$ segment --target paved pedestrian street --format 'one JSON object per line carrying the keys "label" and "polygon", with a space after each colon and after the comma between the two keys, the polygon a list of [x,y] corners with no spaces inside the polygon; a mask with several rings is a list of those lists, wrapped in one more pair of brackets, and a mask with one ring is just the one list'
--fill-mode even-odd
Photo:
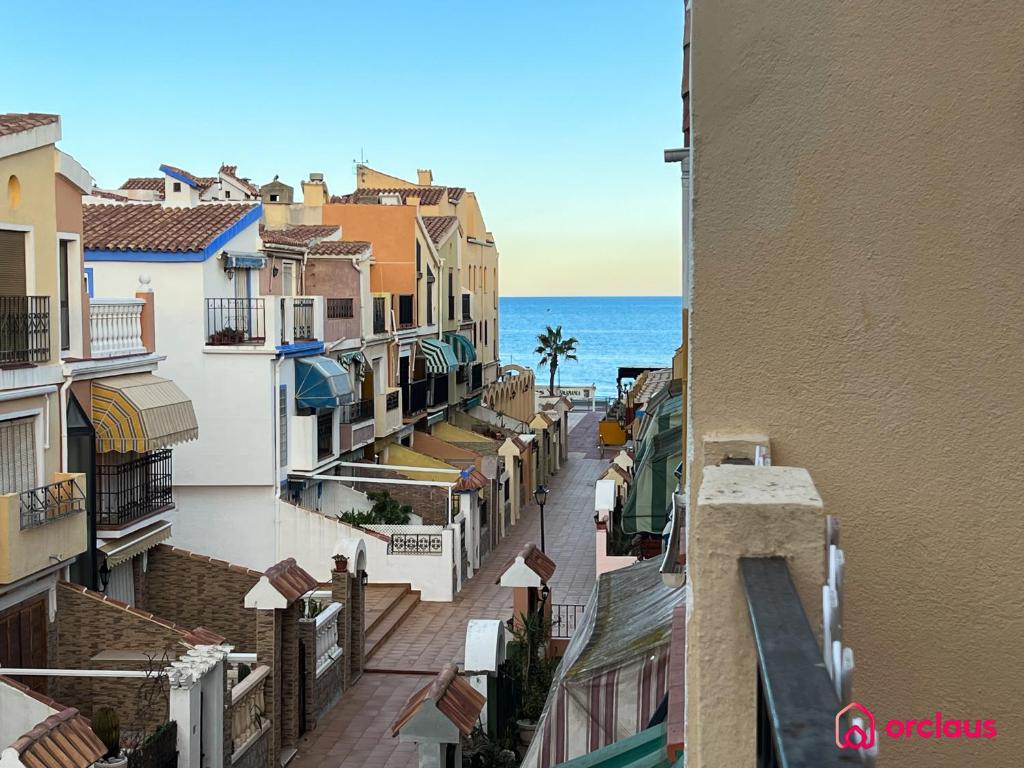
{"label": "paved pedestrian street", "polygon": [[[301,738],[294,768],[396,768],[417,766],[416,746],[391,737],[388,728],[408,696],[429,681],[429,676],[449,661],[463,662],[465,629],[469,618],[508,618],[511,614],[511,590],[495,585],[500,568],[530,540],[539,544],[539,509],[531,502],[518,523],[490,555],[452,603],[419,603],[368,663],[368,670],[314,730]],[[595,583],[593,504],[594,484],[607,465],[607,460],[585,457],[597,443],[597,414],[587,413],[576,419],[570,434],[570,457],[557,476],[551,477],[545,513],[546,550],[558,566],[550,584],[552,601],[556,603],[586,603]]]}

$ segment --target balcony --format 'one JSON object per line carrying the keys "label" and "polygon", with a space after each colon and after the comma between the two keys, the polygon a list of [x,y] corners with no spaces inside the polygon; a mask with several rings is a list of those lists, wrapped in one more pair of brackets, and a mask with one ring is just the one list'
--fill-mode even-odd
{"label": "balcony", "polygon": [[383,437],[388,436],[402,427],[402,392],[400,388],[389,388],[386,392],[375,395],[374,402],[375,424],[375,437]]}
{"label": "balcony", "polygon": [[[312,341],[316,339],[314,328],[314,299],[307,297],[297,297],[290,300],[292,307],[293,333],[292,335],[293,341]],[[289,300],[285,299],[286,307]]]}
{"label": "balcony", "polygon": [[280,297],[280,344],[286,344],[310,342],[324,339],[324,299],[319,296]]}
{"label": "balcony", "polygon": [[379,335],[387,332],[387,316],[386,297],[382,296],[375,296],[373,299],[373,331],[374,335]]}
{"label": "balcony", "polygon": [[145,303],[142,299],[90,299],[89,304],[90,332],[90,356],[95,359],[144,354],[148,351],[143,343],[143,326],[142,319]]}
{"label": "balcony", "polygon": [[445,405],[449,402],[449,377],[446,373],[445,375],[433,375],[429,377],[430,385],[430,390],[429,405],[433,407]]}
{"label": "balcony", "polygon": [[50,321],[49,296],[0,296],[0,365],[36,364],[47,362],[50,358]]}
{"label": "balcony", "polygon": [[340,444],[340,452],[346,453],[359,448],[372,442],[375,436],[374,413],[374,400],[364,400],[341,407]]}
{"label": "balcony", "polygon": [[374,403],[372,399],[368,399],[341,406],[341,423],[348,424],[368,420],[372,420],[374,416]]}
{"label": "balcony", "polygon": [[52,555],[59,553],[58,562],[75,556],[85,551],[88,547],[86,514],[80,514],[87,508],[84,493],[85,479],[83,474],[55,473],[53,483],[22,492],[0,495],[0,532],[6,542],[6,546],[0,548],[0,584],[10,584],[56,563]]}
{"label": "balcony", "polygon": [[322,464],[337,457],[340,445],[335,436],[337,432],[334,426],[336,408],[316,415],[296,416],[290,420],[290,436],[289,443],[290,469],[297,471],[313,471]]}
{"label": "balcony", "polygon": [[427,379],[423,379],[403,385],[403,400],[404,404],[403,413],[407,416],[418,413],[426,409],[428,398],[428,391],[429,383]]}
{"label": "balcony", "polygon": [[264,298],[206,298],[206,329],[207,345],[214,346],[261,345],[266,341],[265,302]]}
{"label": "balcony", "polygon": [[129,526],[140,520],[167,510],[173,506],[172,485],[172,455],[170,449],[159,449],[146,454],[101,453],[97,455],[96,478],[96,521],[98,529],[115,530]]}
{"label": "balcony", "polygon": [[472,295],[468,293],[464,293],[462,296],[462,321],[471,321],[472,319],[471,307]]}

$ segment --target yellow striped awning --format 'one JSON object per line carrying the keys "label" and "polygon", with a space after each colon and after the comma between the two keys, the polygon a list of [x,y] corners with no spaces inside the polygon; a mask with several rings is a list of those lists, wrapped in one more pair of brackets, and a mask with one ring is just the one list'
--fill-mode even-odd
{"label": "yellow striped awning", "polygon": [[144,452],[177,444],[198,438],[198,426],[191,400],[171,381],[148,373],[117,376],[93,381],[91,417],[96,434],[98,452]]}

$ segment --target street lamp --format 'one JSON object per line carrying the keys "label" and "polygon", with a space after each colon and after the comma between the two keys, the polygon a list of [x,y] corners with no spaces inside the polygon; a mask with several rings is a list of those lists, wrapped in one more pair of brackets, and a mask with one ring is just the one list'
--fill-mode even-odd
{"label": "street lamp", "polygon": [[541,549],[542,553],[545,552],[545,536],[544,513],[544,507],[547,499],[548,489],[541,484],[537,486],[534,494],[535,500],[540,508],[540,523]]}
{"label": "street lamp", "polygon": [[111,570],[106,559],[104,559],[99,569],[99,574],[101,585],[101,590],[104,594],[108,586],[111,573]]}

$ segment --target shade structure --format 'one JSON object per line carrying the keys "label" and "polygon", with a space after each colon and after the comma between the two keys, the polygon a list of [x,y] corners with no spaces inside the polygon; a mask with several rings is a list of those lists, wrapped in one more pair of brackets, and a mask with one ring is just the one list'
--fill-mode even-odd
{"label": "shade structure", "polygon": [[678,482],[675,471],[683,457],[682,395],[675,395],[663,400],[646,416],[640,430],[641,436],[633,468],[633,482],[623,508],[621,522],[623,531],[628,534],[642,532],[660,534],[668,520],[669,510],[672,504],[672,495]]}
{"label": "shade structure", "polygon": [[100,551],[104,553],[108,567],[112,567],[129,560],[139,554],[153,548],[170,537],[172,524],[167,521],[156,523],[117,539],[108,540],[99,547]]}
{"label": "shade structure", "polygon": [[421,348],[425,359],[427,373],[437,375],[445,375],[457,368],[459,364],[451,345],[438,339],[428,338],[420,340]]}
{"label": "shade structure", "polygon": [[457,358],[460,363],[471,363],[476,361],[476,354],[474,346],[468,338],[461,334],[454,332],[445,332],[445,340],[453,347]]}
{"label": "shade structure", "polygon": [[357,350],[342,353],[338,357],[339,363],[343,366],[347,366],[351,374],[354,375],[357,381],[361,382],[365,379],[366,373],[369,368],[369,364],[365,356],[362,351]]}
{"label": "shade structure", "polygon": [[[673,768],[673,764],[669,762],[667,751],[666,725],[663,723],[646,729],[636,734],[589,753],[558,764],[555,768]],[[684,758],[680,757],[675,765],[684,765]]]}
{"label": "shade structure", "polygon": [[94,380],[91,387],[91,418],[95,429],[98,452],[146,452],[175,445],[198,437],[198,426],[192,402],[173,381],[145,373]]}
{"label": "shade structure", "polygon": [[295,374],[296,402],[299,407],[312,409],[323,408],[332,408],[353,402],[353,392],[349,374],[336,360],[320,355],[295,359]]}

